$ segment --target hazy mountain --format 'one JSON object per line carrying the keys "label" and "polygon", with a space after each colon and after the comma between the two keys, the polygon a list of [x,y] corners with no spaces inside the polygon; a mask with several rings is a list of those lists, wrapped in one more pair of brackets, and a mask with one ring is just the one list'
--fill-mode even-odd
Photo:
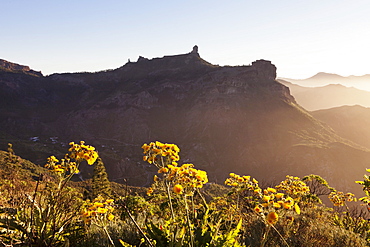
{"label": "hazy mountain", "polygon": [[320,87],[305,87],[297,85],[281,79],[278,79],[279,82],[289,87],[291,93],[299,104],[309,111],[331,108],[346,105],[361,105],[365,107],[370,107],[370,92],[368,91],[361,90],[351,87],[346,87],[342,85],[338,84],[332,84]]}
{"label": "hazy mountain", "polygon": [[316,118],[326,123],[332,127],[338,134],[363,146],[370,148],[370,108],[366,108],[361,106],[355,105],[357,106],[345,106],[333,108],[325,110],[321,110],[312,112],[312,115]]}
{"label": "hazy mountain", "polygon": [[355,76],[353,75],[346,77],[335,74],[320,72],[315,75],[309,78],[305,79],[301,79],[279,78],[281,79],[301,86],[312,87],[320,87],[332,84],[339,84],[343,85],[347,87],[354,87],[359,89],[364,90],[370,91],[370,73],[362,76]]}
{"label": "hazy mountain", "polygon": [[[229,172],[251,175],[262,181],[280,181],[286,174],[301,176],[313,173],[321,175],[340,188],[353,187],[353,180],[361,179],[370,159],[370,153],[360,146],[337,135],[333,130],[314,118],[296,103],[287,87],[275,81],[276,67],[268,61],[260,60],[253,62],[251,66],[215,66],[200,58],[196,46],[191,53],[152,59],[139,58],[138,62],[130,62],[115,70],[92,73],[55,74],[47,77],[30,75],[22,71],[0,71],[0,100],[1,145],[5,148],[7,141],[13,142],[15,151],[24,157],[42,164],[48,155],[62,153],[69,141],[83,140],[97,147],[106,165],[111,180],[121,182],[126,178],[130,184],[148,185],[156,171],[142,161],[141,147],[143,143],[157,140],[180,145],[182,162],[192,162],[198,168],[207,170],[211,181],[222,182]],[[85,169],[82,177],[89,175]]]}

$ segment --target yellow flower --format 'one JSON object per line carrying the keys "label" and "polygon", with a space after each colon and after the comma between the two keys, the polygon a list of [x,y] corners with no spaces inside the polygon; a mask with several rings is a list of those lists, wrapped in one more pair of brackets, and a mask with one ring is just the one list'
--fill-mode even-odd
{"label": "yellow flower", "polygon": [[278,193],[274,196],[279,200],[284,196],[284,193]]}
{"label": "yellow flower", "polygon": [[113,214],[109,214],[108,216],[108,220],[111,221],[114,219],[114,215]]}
{"label": "yellow flower", "polygon": [[100,202],[94,202],[94,206],[97,207],[104,207],[104,204]]}
{"label": "yellow flower", "polygon": [[151,164],[152,163],[153,163],[155,157],[154,156],[150,156],[147,160],[147,162]]}
{"label": "yellow flower", "polygon": [[49,161],[55,162],[59,162],[59,161],[55,156],[51,156],[49,159],[51,160]]}
{"label": "yellow flower", "polygon": [[288,205],[293,206],[294,205],[294,201],[293,198],[289,197],[287,199],[286,197],[285,203]]}
{"label": "yellow flower", "polygon": [[102,213],[103,214],[107,212],[109,210],[105,208],[100,208],[100,206],[97,210],[98,213]]}
{"label": "yellow flower", "polygon": [[255,207],[254,210],[255,212],[259,213],[263,211],[263,210],[259,205]]}
{"label": "yellow flower", "polygon": [[258,194],[262,192],[262,189],[258,188],[254,190],[254,193]]}
{"label": "yellow flower", "polygon": [[275,224],[278,220],[279,217],[277,213],[275,212],[270,212],[267,216],[267,218],[266,219],[269,224]]}
{"label": "yellow flower", "polygon": [[294,208],[297,214],[300,214],[301,210],[300,212],[300,208],[298,204],[296,204],[295,203]]}
{"label": "yellow flower", "polygon": [[115,200],[113,199],[108,199],[107,198],[106,203],[108,203],[108,204],[113,202]]}
{"label": "yellow flower", "polygon": [[158,172],[159,173],[168,173],[169,170],[167,169],[169,168],[163,167],[159,169]]}
{"label": "yellow flower", "polygon": [[183,186],[179,184],[176,184],[173,188],[174,193],[178,194],[182,194],[183,188]]}
{"label": "yellow flower", "polygon": [[268,187],[267,190],[268,192],[272,193],[276,193],[276,189]]}
{"label": "yellow flower", "polygon": [[80,214],[84,217],[88,217],[91,216],[91,211],[85,210]]}
{"label": "yellow flower", "polygon": [[66,171],[62,168],[57,168],[53,170],[56,172],[62,172]]}
{"label": "yellow flower", "polygon": [[88,156],[87,160],[86,158],[85,158],[87,162],[89,165],[93,165],[98,157],[98,154],[94,151],[93,150],[91,156]]}
{"label": "yellow flower", "polygon": [[149,196],[154,192],[153,188],[149,187],[151,188],[148,188],[147,193],[148,197]]}
{"label": "yellow flower", "polygon": [[233,183],[229,186],[236,187],[238,186],[238,183],[236,182]]}
{"label": "yellow flower", "polygon": [[266,202],[268,202],[270,200],[270,196],[264,195],[266,196],[263,196],[262,200]]}

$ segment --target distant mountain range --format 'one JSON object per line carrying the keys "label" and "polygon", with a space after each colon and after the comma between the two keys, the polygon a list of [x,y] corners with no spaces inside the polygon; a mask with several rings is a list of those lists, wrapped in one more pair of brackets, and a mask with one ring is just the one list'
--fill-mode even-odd
{"label": "distant mountain range", "polygon": [[311,113],[315,118],[326,123],[331,127],[341,136],[359,144],[370,149],[370,108],[366,108],[362,106],[357,105],[355,106],[345,106],[337,107],[329,109],[315,111]]}
{"label": "distant mountain range", "polygon": [[298,79],[282,78],[278,78],[301,86],[310,87],[320,87],[325,86],[331,84],[339,84],[343,85],[347,87],[354,87],[358,89],[370,91],[370,73],[362,76],[350,76],[346,77],[335,74],[321,72],[309,78],[305,79]]}
{"label": "distant mountain range", "polygon": [[307,110],[312,111],[323,109],[327,109],[340,106],[349,105],[360,105],[366,107],[370,107],[370,92],[362,90],[352,87],[347,87],[340,84],[330,84],[325,86],[317,87],[304,87],[290,82],[282,79],[278,79],[277,81],[289,87],[291,93],[297,101],[298,105],[299,104]]}
{"label": "distant mountain range", "polygon": [[[230,172],[254,176],[259,180],[268,183],[280,181],[287,175],[303,176],[312,173],[321,175],[339,189],[360,191],[360,186],[356,186],[353,181],[361,179],[370,161],[370,152],[363,146],[343,137],[327,125],[315,118],[297,103],[287,87],[276,81],[276,67],[269,61],[257,60],[250,66],[216,66],[202,59],[195,46],[192,52],[184,54],[151,59],[140,57],[137,62],[130,62],[114,70],[91,73],[68,73],[43,76],[22,70],[0,69],[0,148],[5,149],[7,142],[13,142],[16,153],[42,165],[48,155],[55,154],[63,155],[70,141],[84,140],[89,144],[96,146],[105,163],[111,180],[141,186],[150,184],[156,171],[142,160],[141,144],[156,140],[178,144],[181,149],[182,162],[193,163],[199,168],[207,171],[211,181],[222,183]],[[88,178],[90,170],[83,168],[80,179]]]}

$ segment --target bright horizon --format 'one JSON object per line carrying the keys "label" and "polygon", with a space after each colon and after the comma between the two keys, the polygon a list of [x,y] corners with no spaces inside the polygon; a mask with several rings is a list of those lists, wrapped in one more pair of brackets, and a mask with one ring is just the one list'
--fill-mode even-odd
{"label": "bright horizon", "polygon": [[0,11],[3,21],[0,43],[1,50],[0,58],[12,62],[28,66],[46,75],[54,73],[92,71],[98,71],[117,68],[125,64],[128,60],[137,61],[138,57],[154,58],[190,52],[194,45],[198,45],[200,56],[212,64],[227,65],[247,65],[258,59],[270,60],[277,68],[278,77],[297,79],[308,78],[320,72],[332,73],[344,76],[370,74],[370,67],[368,66],[370,35],[368,30],[370,22],[370,1],[353,1],[334,0],[320,1],[235,1],[231,2],[217,1],[110,1],[49,1],[43,0],[31,1],[2,1]]}

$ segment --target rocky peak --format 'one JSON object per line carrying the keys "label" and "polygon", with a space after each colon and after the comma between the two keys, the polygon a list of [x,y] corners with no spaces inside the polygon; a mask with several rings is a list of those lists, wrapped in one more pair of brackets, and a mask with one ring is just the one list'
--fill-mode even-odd
{"label": "rocky peak", "polygon": [[198,50],[198,46],[196,44],[193,48],[193,50],[189,53],[192,54],[197,54],[195,55],[199,56]]}
{"label": "rocky peak", "polygon": [[42,74],[42,73],[37,71],[31,70],[29,66],[26,66],[14,63],[1,59],[0,60],[0,70],[3,70],[13,72],[20,72],[40,77],[44,76]]}
{"label": "rocky peak", "polygon": [[259,77],[264,77],[267,79],[271,80],[275,80],[276,78],[276,66],[271,63],[271,61],[263,60],[262,59],[260,60],[254,61],[252,64],[252,68],[254,68],[256,70],[258,78]]}

